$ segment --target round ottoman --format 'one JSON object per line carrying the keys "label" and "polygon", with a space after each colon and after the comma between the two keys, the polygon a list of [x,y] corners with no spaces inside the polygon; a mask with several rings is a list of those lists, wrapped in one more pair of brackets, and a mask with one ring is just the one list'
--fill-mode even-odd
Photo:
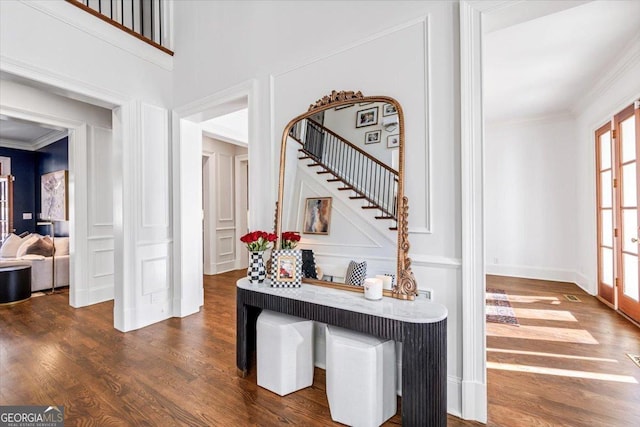
{"label": "round ottoman", "polygon": [[11,304],[24,301],[31,297],[31,265],[15,265],[13,266],[8,266],[0,267],[0,304]]}

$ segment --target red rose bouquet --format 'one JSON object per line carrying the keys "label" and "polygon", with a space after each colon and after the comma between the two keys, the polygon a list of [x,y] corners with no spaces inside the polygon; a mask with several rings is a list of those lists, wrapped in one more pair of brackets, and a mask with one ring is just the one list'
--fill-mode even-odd
{"label": "red rose bouquet", "polygon": [[294,249],[297,245],[301,238],[300,234],[297,232],[288,231],[282,233],[281,249]]}
{"label": "red rose bouquet", "polygon": [[254,252],[258,252],[268,250],[270,242],[275,242],[278,236],[274,233],[268,233],[264,231],[254,231],[246,234],[240,238],[241,242],[245,243],[249,251]]}

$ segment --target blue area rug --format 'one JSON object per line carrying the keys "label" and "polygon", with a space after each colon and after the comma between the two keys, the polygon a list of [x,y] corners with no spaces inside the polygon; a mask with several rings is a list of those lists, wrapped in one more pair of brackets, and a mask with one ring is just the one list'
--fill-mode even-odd
{"label": "blue area rug", "polygon": [[514,325],[518,326],[519,325],[513,309],[504,290],[490,288],[486,290],[486,318],[487,322],[500,323]]}

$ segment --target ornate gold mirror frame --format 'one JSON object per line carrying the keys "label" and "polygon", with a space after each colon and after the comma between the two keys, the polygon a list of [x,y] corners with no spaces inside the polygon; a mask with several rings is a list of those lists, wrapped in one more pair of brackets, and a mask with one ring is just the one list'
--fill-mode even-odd
{"label": "ornate gold mirror frame", "polygon": [[[274,247],[279,248],[281,244],[280,238],[282,234],[282,213],[285,179],[285,171],[287,144],[290,133],[295,124],[304,119],[308,119],[320,112],[333,108],[355,103],[381,102],[395,105],[398,117],[399,152],[398,179],[396,197],[397,227],[398,231],[397,246],[397,268],[395,285],[391,291],[385,290],[383,295],[406,300],[414,300],[417,295],[417,284],[411,269],[411,260],[408,255],[410,246],[408,238],[408,200],[404,193],[404,171],[405,153],[404,120],[403,111],[400,104],[394,98],[383,96],[364,97],[361,92],[345,91],[332,91],[330,95],[325,96],[310,106],[307,112],[296,117],[289,122],[283,131],[281,143],[278,200],[276,207],[276,218],[275,231],[278,237]],[[364,292],[363,287],[305,278],[304,282],[316,285],[330,287],[358,292]]]}

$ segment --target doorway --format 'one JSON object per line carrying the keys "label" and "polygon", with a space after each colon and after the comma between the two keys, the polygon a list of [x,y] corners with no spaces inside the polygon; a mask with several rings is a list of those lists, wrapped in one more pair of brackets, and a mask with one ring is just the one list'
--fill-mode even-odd
{"label": "doorway", "polygon": [[[238,233],[247,223],[242,224],[242,216],[246,217],[246,179],[244,183],[235,168],[243,165],[235,159],[241,157],[246,158],[248,145],[248,108],[244,108],[219,115],[202,123],[203,187],[203,245],[204,275],[218,274],[236,269],[246,256],[237,237]],[[235,103],[228,108],[238,108]],[[244,184],[244,190],[240,187]]]}
{"label": "doorway", "polygon": [[596,131],[597,198],[598,214],[598,296],[615,309],[619,310],[637,322],[640,322],[640,305],[638,251],[640,231],[638,227],[640,223],[638,205],[640,187],[638,183],[637,164],[640,157],[640,102],[636,101],[621,111]]}

